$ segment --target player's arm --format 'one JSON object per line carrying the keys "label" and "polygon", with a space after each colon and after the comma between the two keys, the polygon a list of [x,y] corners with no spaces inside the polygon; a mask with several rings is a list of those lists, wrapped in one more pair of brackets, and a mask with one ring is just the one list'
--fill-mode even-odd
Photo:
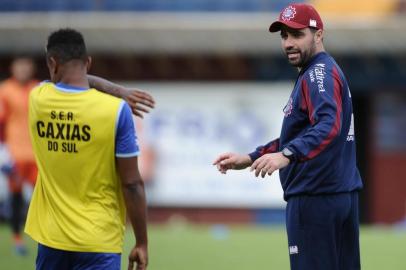
{"label": "player's arm", "polygon": [[5,133],[7,121],[8,109],[8,105],[7,100],[5,96],[4,89],[3,89],[0,84],[0,141],[2,144],[5,140]]}
{"label": "player's arm", "polygon": [[308,114],[312,126],[302,135],[289,142],[286,146],[293,154],[293,159],[299,162],[311,159],[317,156],[325,150],[328,145],[332,144],[339,135],[342,127],[342,98],[341,94],[342,84],[341,80],[335,67],[326,70],[324,80],[320,82],[314,81],[312,83],[307,75],[302,83],[302,90],[303,108]]}
{"label": "player's arm", "polygon": [[147,232],[146,209],[146,201],[143,181],[138,170],[137,157],[130,157],[126,158],[117,158],[117,166],[122,185],[122,187],[125,203],[127,210],[127,214],[132,225],[136,241],[135,245],[132,249],[129,255],[129,264],[128,269],[134,269],[134,262],[136,265],[136,269],[146,269],[148,262],[148,245]]}
{"label": "player's arm", "polygon": [[279,150],[279,138],[270,142],[265,145],[262,145],[256,148],[254,152],[248,154],[226,153],[219,155],[213,163],[221,173],[226,174],[227,170],[231,169],[235,170],[239,170],[244,169],[252,165],[259,158],[264,155],[268,153],[273,153]]}
{"label": "player's arm", "polygon": [[136,142],[136,138],[134,124],[132,119],[131,110],[128,104],[123,102],[118,119],[115,142],[117,168],[121,181],[124,199],[127,210],[127,214],[131,222],[136,240],[136,244],[132,249],[129,256],[129,264],[128,269],[133,269],[136,263],[138,269],[146,269],[148,262],[148,248],[146,213],[146,201],[145,197],[144,184],[138,169],[137,157],[139,153],[139,147]]}
{"label": "player's arm", "polygon": [[13,160],[11,156],[5,143],[6,133],[7,118],[8,112],[8,108],[6,100],[4,96],[4,92],[1,88],[0,90],[0,145],[0,156],[2,157],[2,161],[3,161],[0,167],[0,171],[6,175],[9,176],[9,180],[19,180],[19,176],[18,178],[16,174],[15,177],[10,177],[11,175],[16,173],[15,169],[15,165]]}
{"label": "player's arm", "polygon": [[277,139],[271,141],[265,145],[257,147],[255,151],[249,154],[253,162],[251,166],[250,170],[255,172],[255,176],[257,177],[261,175],[263,179],[267,174],[270,175],[276,170],[286,167],[290,163],[289,159],[284,156],[280,151],[280,141],[278,137]]}
{"label": "player's arm", "polygon": [[226,174],[227,171],[231,169],[235,170],[239,170],[244,169],[248,167],[252,164],[252,161],[249,155],[247,154],[227,153],[223,153],[217,157],[213,163],[222,174]]}
{"label": "player's arm", "polygon": [[143,113],[149,113],[149,109],[154,108],[155,104],[154,98],[149,94],[145,92],[138,89],[129,89],[117,84],[111,82],[105,79],[92,75],[88,75],[89,86],[106,93],[123,99],[128,102],[131,107],[133,114],[143,119]]}

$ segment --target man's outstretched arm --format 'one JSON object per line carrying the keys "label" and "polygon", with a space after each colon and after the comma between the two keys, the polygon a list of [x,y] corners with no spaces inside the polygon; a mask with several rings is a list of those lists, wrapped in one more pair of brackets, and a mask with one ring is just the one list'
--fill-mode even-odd
{"label": "man's outstretched arm", "polygon": [[92,75],[88,75],[89,86],[106,93],[123,99],[129,104],[132,110],[133,114],[143,119],[143,113],[149,113],[149,109],[154,108],[155,104],[154,98],[149,94],[145,92],[138,89],[129,89],[117,84],[111,82],[105,79]]}
{"label": "man's outstretched arm", "polygon": [[226,174],[227,171],[231,169],[234,170],[240,170],[244,169],[248,167],[252,164],[252,160],[248,154],[247,155],[234,153],[226,153],[219,155],[213,163],[222,174]]}

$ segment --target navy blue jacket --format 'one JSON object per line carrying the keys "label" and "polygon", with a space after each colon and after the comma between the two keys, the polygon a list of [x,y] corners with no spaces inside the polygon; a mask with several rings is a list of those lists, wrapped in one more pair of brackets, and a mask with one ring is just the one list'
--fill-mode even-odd
{"label": "navy blue jacket", "polygon": [[313,195],[320,194],[331,194],[358,190],[362,188],[362,182],[356,164],[356,152],[351,95],[346,79],[338,65],[329,54],[322,52],[314,56],[300,72],[293,90],[284,111],[285,116],[283,122],[280,138],[258,147],[255,151],[249,154],[252,160],[256,159],[265,154],[280,151],[286,147],[293,152],[294,160],[279,172],[285,200],[294,195],[305,194]]}

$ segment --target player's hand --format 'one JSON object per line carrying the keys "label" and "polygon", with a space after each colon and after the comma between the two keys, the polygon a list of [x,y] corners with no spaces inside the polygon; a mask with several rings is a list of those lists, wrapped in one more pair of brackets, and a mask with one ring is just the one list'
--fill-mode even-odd
{"label": "player's hand", "polygon": [[153,109],[155,106],[155,101],[153,97],[149,94],[145,92],[138,89],[130,89],[124,88],[122,92],[123,92],[123,97],[127,103],[128,103],[131,108],[134,115],[143,118],[143,113],[149,113],[150,109]]}
{"label": "player's hand", "polygon": [[257,159],[251,166],[251,171],[255,171],[255,175],[257,178],[260,174],[263,179],[266,175],[266,174],[270,175],[276,170],[286,167],[289,163],[289,159],[284,156],[281,152],[277,152],[279,153],[274,153],[266,154]]}
{"label": "player's hand", "polygon": [[128,270],[134,270],[134,263],[136,266],[135,270],[145,270],[147,269],[148,261],[148,253],[147,246],[145,245],[136,245],[131,251],[129,257],[129,261]]}
{"label": "player's hand", "polygon": [[213,165],[216,165],[218,170],[223,174],[226,174],[227,170],[231,169],[238,170],[244,169],[251,165],[252,161],[249,155],[244,155],[233,153],[224,153],[219,156],[213,163]]}

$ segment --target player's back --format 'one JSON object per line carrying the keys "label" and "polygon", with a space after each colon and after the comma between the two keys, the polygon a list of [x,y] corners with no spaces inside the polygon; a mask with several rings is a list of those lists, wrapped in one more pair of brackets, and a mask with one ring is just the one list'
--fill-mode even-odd
{"label": "player's back", "polygon": [[80,89],[61,84],[43,83],[31,92],[30,96],[29,121],[30,132],[39,172],[37,183],[31,203],[27,220],[26,231],[34,240],[51,247],[65,250],[91,252],[121,252],[123,236],[125,211],[122,197],[121,186],[118,180],[115,164],[115,137],[117,117],[120,108],[121,100],[102,93],[94,89]]}

